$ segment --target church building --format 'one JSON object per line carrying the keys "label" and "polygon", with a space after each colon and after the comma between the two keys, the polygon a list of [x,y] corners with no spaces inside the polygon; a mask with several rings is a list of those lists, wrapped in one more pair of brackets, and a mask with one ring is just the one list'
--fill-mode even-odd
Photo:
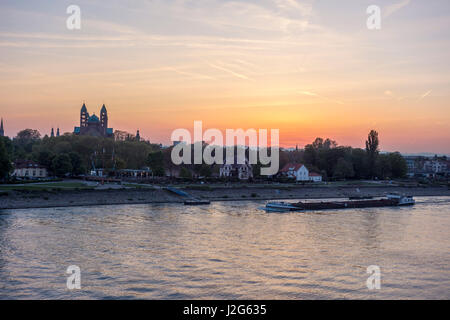
{"label": "church building", "polygon": [[104,104],[103,105],[100,112],[100,118],[94,114],[90,116],[84,103],[83,104],[80,114],[80,126],[74,128],[74,134],[79,135],[86,135],[104,137],[113,137],[113,128],[108,128],[108,117],[106,108]]}
{"label": "church building", "polygon": [[3,120],[3,119],[2,117],[0,125],[0,136],[4,136]]}

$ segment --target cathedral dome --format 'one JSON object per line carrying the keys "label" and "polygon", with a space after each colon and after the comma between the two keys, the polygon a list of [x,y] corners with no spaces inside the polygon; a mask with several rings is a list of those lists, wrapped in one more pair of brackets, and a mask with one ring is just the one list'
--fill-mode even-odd
{"label": "cathedral dome", "polygon": [[98,122],[100,121],[98,117],[94,114],[95,115],[90,116],[88,120],[88,122]]}

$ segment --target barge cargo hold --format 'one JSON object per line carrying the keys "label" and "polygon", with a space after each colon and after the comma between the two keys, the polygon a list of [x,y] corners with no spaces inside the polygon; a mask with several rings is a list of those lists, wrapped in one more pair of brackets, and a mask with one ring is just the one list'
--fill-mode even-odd
{"label": "barge cargo hold", "polygon": [[414,205],[415,201],[412,196],[405,196],[393,194],[388,194],[385,198],[369,200],[356,200],[334,201],[308,202],[287,203],[283,202],[270,202],[266,204],[266,210],[272,210],[277,209],[287,211],[295,211],[318,210],[338,209],[361,208],[381,207],[404,206]]}

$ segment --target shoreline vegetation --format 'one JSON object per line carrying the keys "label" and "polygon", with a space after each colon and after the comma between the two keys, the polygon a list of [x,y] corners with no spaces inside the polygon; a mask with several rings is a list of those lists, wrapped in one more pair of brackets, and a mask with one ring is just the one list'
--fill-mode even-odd
{"label": "shoreline vegetation", "polygon": [[[301,164],[322,177],[321,181],[296,183],[294,178],[281,171],[272,176],[261,176],[260,171],[267,164],[258,163],[245,168],[246,176],[241,178],[241,168],[232,168],[223,173],[221,164],[188,164],[174,165],[171,154],[176,145],[166,147],[146,141],[127,133],[116,131],[114,138],[67,134],[55,137],[41,136],[37,130],[26,129],[19,132],[15,138],[0,137],[0,190],[0,209],[39,208],[120,204],[169,203],[184,203],[187,198],[168,191],[165,187],[170,186],[186,191],[191,197],[201,200],[220,201],[309,199],[344,198],[352,196],[383,196],[390,192],[397,192],[414,196],[450,196],[448,173],[437,174],[431,179],[420,177],[406,179],[408,166],[406,161],[400,153],[380,153],[378,132],[371,130],[365,143],[365,149],[339,145],[335,140],[318,138],[301,149],[279,149],[279,169],[288,164]],[[19,168],[22,161],[30,161],[46,169],[47,181],[29,181],[13,170],[13,161]],[[208,145],[203,141],[190,144],[178,144],[190,152],[190,163],[193,163],[193,157],[196,146],[203,152]],[[233,151],[234,155],[241,146],[217,147],[222,151]],[[249,149],[244,149],[245,158],[249,158]],[[34,175],[26,170],[24,176]],[[447,157],[442,157],[442,161],[447,161]]]}
{"label": "shoreline vegetation", "polygon": [[[18,209],[106,205],[135,204],[182,203],[187,199],[167,191],[163,186],[130,184],[123,185],[119,188],[105,185],[98,189],[97,187],[69,182],[14,186],[0,186],[0,209]],[[311,199],[344,198],[356,195],[377,197],[386,195],[387,193],[394,192],[415,196],[450,196],[450,188],[446,186],[409,186],[387,185],[347,185],[343,184],[339,185],[304,186],[294,185],[268,185],[174,185],[196,198],[213,201],[279,200],[298,199]]]}

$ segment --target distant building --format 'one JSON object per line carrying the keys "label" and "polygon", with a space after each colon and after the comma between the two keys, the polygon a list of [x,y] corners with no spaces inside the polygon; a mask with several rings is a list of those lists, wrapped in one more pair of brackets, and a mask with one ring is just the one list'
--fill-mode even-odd
{"label": "distant building", "polygon": [[407,177],[434,177],[437,175],[443,175],[448,174],[450,168],[448,164],[448,160],[444,157],[437,157],[429,158],[421,156],[404,156],[407,166]]}
{"label": "distant building", "polygon": [[14,165],[14,171],[12,175],[13,177],[26,178],[44,178],[48,177],[48,171],[46,167],[32,161],[27,160],[25,161],[17,161]]}
{"label": "distant building", "polygon": [[147,179],[153,176],[152,174],[152,170],[148,167],[144,167],[142,168],[137,170],[133,169],[125,169],[117,170],[116,173],[116,177],[123,179],[132,179],[136,180],[143,179]]}
{"label": "distant building", "polygon": [[304,181],[321,182],[322,180],[322,175],[319,174],[315,172],[309,172],[309,171],[306,166],[300,163],[288,163],[279,171],[279,175],[294,179],[297,181]]}
{"label": "distant building", "polygon": [[309,175],[309,181],[316,182],[321,182],[322,180],[322,175],[319,174],[315,172],[310,172]]}
{"label": "distant building", "polygon": [[309,170],[303,164],[297,163],[287,163],[279,172],[281,175],[289,178],[293,178],[298,181],[309,181]]}
{"label": "distant building", "polygon": [[229,163],[225,162],[220,168],[219,172],[219,176],[229,178],[234,177],[239,179],[240,180],[247,180],[251,178],[253,178],[253,172],[252,165],[250,165],[248,159],[246,158],[244,164],[237,164],[237,158],[235,155],[234,161],[233,163]]}
{"label": "distant building", "polygon": [[439,174],[440,173],[446,173],[447,171],[447,162],[439,159],[431,159],[433,160],[429,160],[425,161],[424,165],[424,169],[426,172]]}
{"label": "distant building", "polygon": [[90,170],[90,176],[97,177],[104,177],[105,175],[105,169],[101,168],[94,168]]}
{"label": "distant building", "polygon": [[4,134],[3,119],[4,118],[1,118],[0,129],[0,136],[2,136],[3,138]]}
{"label": "distant building", "polygon": [[108,117],[106,108],[104,104],[103,105],[100,112],[100,119],[94,113],[91,117],[88,112],[84,102],[80,112],[80,126],[74,128],[74,134],[79,135],[86,135],[102,137],[113,137],[113,129],[108,127]]}

